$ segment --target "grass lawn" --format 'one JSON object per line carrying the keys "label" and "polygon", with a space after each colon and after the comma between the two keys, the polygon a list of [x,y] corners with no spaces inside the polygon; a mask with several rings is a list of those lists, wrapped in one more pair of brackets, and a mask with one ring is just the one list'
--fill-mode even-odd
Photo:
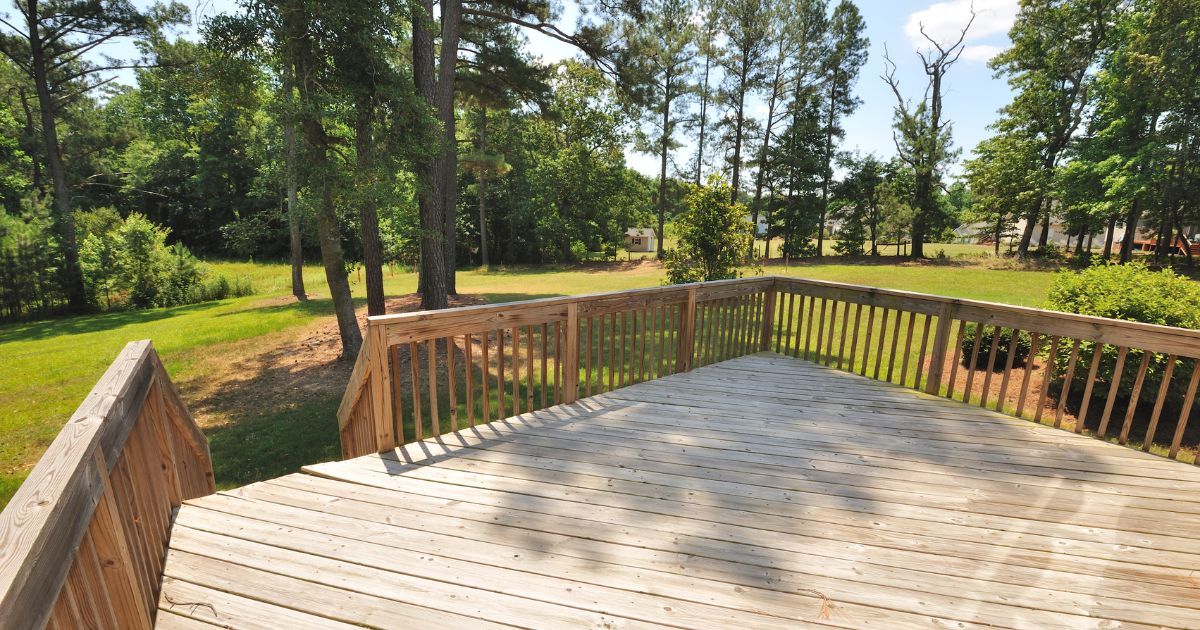
{"label": "grass lawn", "polygon": [[[253,296],[183,307],[84,316],[0,326],[0,487],[0,505],[5,504],[80,401],[126,342],[150,337],[210,439],[218,484],[224,488],[293,472],[301,465],[338,457],[335,413],[348,371],[344,364],[333,362],[335,340],[321,334],[330,328],[332,310],[319,266],[306,268],[305,278],[312,299],[301,305],[290,298],[290,271],[284,263],[217,263],[211,267],[227,276],[248,278],[260,293]],[[822,264],[767,267],[767,272],[1035,306],[1044,300],[1052,272],[995,270],[972,266],[920,264],[847,264],[834,258]],[[495,302],[653,286],[663,283],[663,269],[653,264],[619,266],[525,267],[459,273],[458,291]],[[385,273],[385,292],[391,296],[412,293],[417,282],[414,273]],[[324,348],[328,361],[297,360],[315,348]],[[359,277],[352,277],[355,297],[363,295]]]}

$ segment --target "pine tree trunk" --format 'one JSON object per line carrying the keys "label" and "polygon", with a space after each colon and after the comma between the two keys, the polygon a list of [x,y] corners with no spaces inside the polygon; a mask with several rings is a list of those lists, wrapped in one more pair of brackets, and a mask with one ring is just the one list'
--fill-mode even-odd
{"label": "pine tree trunk", "polygon": [[38,103],[46,162],[52,185],[54,206],[54,226],[59,239],[59,246],[63,260],[62,281],[70,309],[75,312],[82,312],[87,307],[87,298],[80,266],[70,190],[57,134],[56,108],[53,97],[50,93],[46,55],[39,25],[38,2],[29,2],[27,8],[29,40],[33,81]]}
{"label": "pine tree trunk", "polygon": [[[445,258],[443,246],[445,237],[444,222],[444,198],[438,193],[443,180],[439,177],[438,157],[421,159],[415,166],[418,182],[417,198],[419,211],[420,243],[420,265],[418,290],[421,295],[421,308],[427,310],[442,309],[448,306],[446,285]],[[421,0],[413,6],[412,52],[414,85],[417,93],[433,111],[437,114],[434,69],[434,52],[433,37],[430,27],[433,14],[432,0]]]}
{"label": "pine tree trunk", "polygon": [[382,315],[386,312],[383,288],[382,259],[382,248],[379,230],[374,183],[373,163],[374,149],[372,134],[372,95],[364,94],[357,99],[355,133],[357,191],[360,196],[359,205],[360,225],[368,315],[373,316]]}
{"label": "pine tree trunk", "polygon": [[[491,261],[489,256],[487,226],[486,197],[486,191],[485,187],[486,175],[481,168],[478,176],[477,187],[479,223],[481,263],[484,268],[492,269]],[[481,106],[478,140],[478,151],[480,155],[484,155],[486,144],[487,111],[486,106]]]}
{"label": "pine tree trunk", "polygon": [[[283,131],[285,150],[285,182],[287,202],[292,292],[299,302],[308,301],[304,284],[302,240],[302,215],[298,200],[297,156],[296,131],[294,123],[290,119],[284,123]],[[289,101],[294,97],[293,71],[289,62],[285,71],[283,89]]]}
{"label": "pine tree trunk", "polygon": [[445,283],[446,294],[456,295],[457,241],[457,211],[458,189],[456,116],[454,101],[458,51],[461,31],[462,0],[441,0],[441,22],[442,32],[438,70],[439,74],[436,87],[436,108],[444,130],[444,153],[439,161],[440,194],[441,198],[444,241],[443,247]]}

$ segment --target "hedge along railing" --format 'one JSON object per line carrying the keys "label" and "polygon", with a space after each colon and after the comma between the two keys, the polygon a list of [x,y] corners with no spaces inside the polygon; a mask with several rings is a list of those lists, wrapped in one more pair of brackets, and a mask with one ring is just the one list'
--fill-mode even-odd
{"label": "hedge along railing", "polygon": [[[346,458],[389,449],[411,437],[459,429],[464,412],[467,424],[496,419],[762,350],[773,350],[865,376],[1042,422],[1051,416],[1056,427],[1074,412],[1073,430],[1082,433],[1090,422],[1097,437],[1139,442],[1149,452],[1156,435],[1166,435],[1155,450],[1174,458],[1184,457],[1183,441],[1200,382],[1200,331],[1189,330],[923,294],[793,278],[765,277],[370,318],[367,339],[339,411],[343,451]],[[1038,371],[1033,356],[1022,364],[1015,359],[1021,333],[1029,333],[1034,351],[1049,358]],[[976,326],[976,340],[966,358],[961,350],[968,325]]]}
{"label": "hedge along railing", "polygon": [[58,435],[0,516],[0,628],[151,628],[153,623],[174,509],[184,500],[213,493],[214,485],[208,445],[174,388],[149,340],[129,343]]}
{"label": "hedge along railing", "polygon": [[369,317],[367,334],[338,413],[343,455],[348,458],[390,449],[410,438],[417,439],[554,405],[765,349],[764,334],[771,334],[763,313],[769,312],[774,278],[751,278],[385,316]]}

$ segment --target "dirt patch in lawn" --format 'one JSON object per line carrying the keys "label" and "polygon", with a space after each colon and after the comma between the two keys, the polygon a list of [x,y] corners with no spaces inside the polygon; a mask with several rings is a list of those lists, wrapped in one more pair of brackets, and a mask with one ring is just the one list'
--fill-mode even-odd
{"label": "dirt patch in lawn", "polygon": [[[353,360],[339,360],[341,348],[336,319],[329,315],[310,326],[208,348],[198,360],[198,375],[180,384],[184,398],[201,426],[208,427],[234,422],[252,410],[257,414],[275,412],[299,405],[316,397],[341,396],[353,365]],[[389,314],[419,311],[419,296],[412,294],[388,299],[385,304]],[[485,303],[481,296],[463,295],[449,298],[451,308]],[[360,329],[366,329],[366,313],[364,308],[358,312]],[[285,302],[295,299],[287,296]]]}

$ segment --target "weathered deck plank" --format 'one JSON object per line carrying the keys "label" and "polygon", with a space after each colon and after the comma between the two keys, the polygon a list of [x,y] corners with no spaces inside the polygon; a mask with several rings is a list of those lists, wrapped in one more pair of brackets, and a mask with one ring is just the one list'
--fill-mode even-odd
{"label": "weathered deck plank", "polygon": [[524,627],[913,627],[1116,628],[1200,626],[1200,582],[1194,575],[1200,551],[1200,471],[1182,464],[793,359],[764,352],[353,460],[310,466],[304,472],[191,501],[181,507],[172,537],[159,621],[178,626],[186,619],[237,627],[264,627],[288,614],[296,625],[441,627],[501,625]]}

